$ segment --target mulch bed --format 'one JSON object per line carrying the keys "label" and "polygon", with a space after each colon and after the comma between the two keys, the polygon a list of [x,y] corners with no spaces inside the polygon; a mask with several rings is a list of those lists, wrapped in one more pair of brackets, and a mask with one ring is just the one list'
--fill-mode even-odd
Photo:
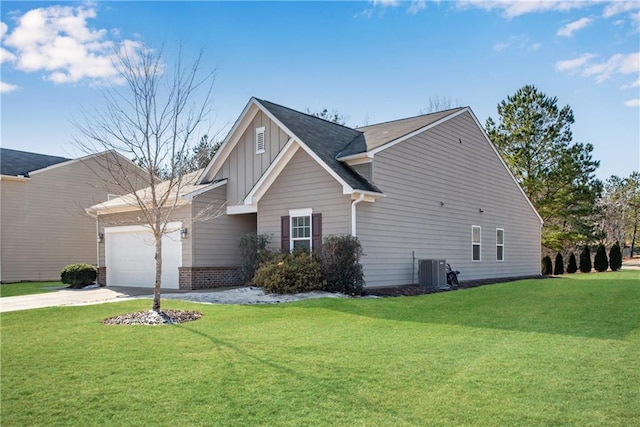
{"label": "mulch bed", "polygon": [[[424,288],[417,285],[404,285],[402,286],[383,287],[377,288],[365,289],[364,294],[365,295],[384,297],[411,296],[453,291],[455,289],[446,289]],[[529,277],[517,277],[485,280],[465,281],[460,282],[457,290],[472,288],[487,285],[514,281],[519,280],[535,278],[546,278],[549,276],[531,276]]]}
{"label": "mulch bed", "polygon": [[103,320],[103,324],[108,325],[153,325],[172,324],[183,323],[200,319],[202,317],[202,313],[193,311],[181,310],[162,310],[158,312],[152,310],[148,310],[120,315]]}

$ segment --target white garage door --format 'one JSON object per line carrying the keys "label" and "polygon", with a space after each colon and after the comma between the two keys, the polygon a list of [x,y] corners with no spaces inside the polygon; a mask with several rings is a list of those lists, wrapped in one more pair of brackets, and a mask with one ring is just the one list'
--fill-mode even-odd
{"label": "white garage door", "polygon": [[[141,226],[105,227],[105,262],[107,273],[107,286],[125,286],[154,288],[155,279],[155,251],[153,235],[149,230]],[[180,238],[180,223],[170,223],[168,229],[173,231],[163,236],[162,245],[162,278],[161,287],[168,289],[179,289],[179,273],[178,269],[182,264],[182,246]]]}

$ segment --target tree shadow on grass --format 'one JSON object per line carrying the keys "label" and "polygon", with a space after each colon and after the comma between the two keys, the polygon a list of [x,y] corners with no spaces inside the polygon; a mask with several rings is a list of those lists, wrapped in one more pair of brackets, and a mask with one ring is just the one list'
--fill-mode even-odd
{"label": "tree shadow on grass", "polygon": [[556,334],[603,339],[622,340],[634,330],[640,328],[640,285],[633,275],[622,275],[611,280],[578,280],[567,277],[555,280],[526,280],[451,292],[409,297],[383,298],[328,299],[300,302],[302,306],[329,309],[354,315],[394,321],[442,324],[538,333]]}

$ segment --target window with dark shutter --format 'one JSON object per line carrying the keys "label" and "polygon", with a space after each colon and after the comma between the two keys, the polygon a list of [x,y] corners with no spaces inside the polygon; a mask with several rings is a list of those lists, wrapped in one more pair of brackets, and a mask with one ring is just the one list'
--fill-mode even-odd
{"label": "window with dark shutter", "polygon": [[282,251],[289,252],[291,248],[290,235],[290,216],[281,216],[281,247]]}
{"label": "window with dark shutter", "polygon": [[312,248],[317,249],[322,245],[322,213],[316,213],[312,215]]}

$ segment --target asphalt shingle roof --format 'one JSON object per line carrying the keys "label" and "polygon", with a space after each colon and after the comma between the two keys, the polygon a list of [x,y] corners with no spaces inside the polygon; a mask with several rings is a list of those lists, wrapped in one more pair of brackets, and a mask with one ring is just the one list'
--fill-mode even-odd
{"label": "asphalt shingle roof", "polygon": [[30,172],[42,169],[50,166],[68,161],[72,159],[35,153],[3,148],[0,148],[0,174],[4,175],[15,176],[22,175],[28,178]]}
{"label": "asphalt shingle roof", "polygon": [[362,132],[307,114],[296,111],[289,108],[256,98],[256,100],[304,143],[329,167],[335,172],[350,186],[354,189],[382,193],[378,188],[345,164],[337,160],[338,153],[346,147],[352,145],[366,151],[366,146]]}

